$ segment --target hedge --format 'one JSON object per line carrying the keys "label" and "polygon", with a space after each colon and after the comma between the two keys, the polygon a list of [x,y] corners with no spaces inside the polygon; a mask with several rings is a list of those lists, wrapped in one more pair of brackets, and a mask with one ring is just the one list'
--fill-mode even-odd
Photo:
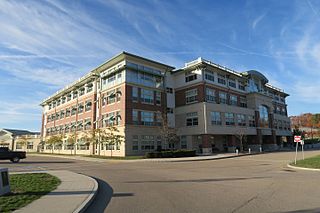
{"label": "hedge", "polygon": [[171,151],[164,151],[152,152],[146,153],[146,158],[170,158],[187,157],[192,157],[196,155],[196,150],[175,150]]}

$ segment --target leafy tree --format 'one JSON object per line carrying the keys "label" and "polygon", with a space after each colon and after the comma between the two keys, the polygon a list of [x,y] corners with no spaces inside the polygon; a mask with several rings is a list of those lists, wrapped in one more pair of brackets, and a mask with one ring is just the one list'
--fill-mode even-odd
{"label": "leafy tree", "polygon": [[[114,147],[114,145],[119,145],[123,142],[124,136],[120,135],[119,136],[119,131],[117,127],[113,126],[108,126],[106,130],[107,130],[107,132],[104,138],[103,138],[107,145]],[[111,156],[112,158],[112,153],[113,149],[111,149]]]}
{"label": "leafy tree", "polygon": [[100,155],[101,145],[103,141],[106,137],[106,132],[105,130],[101,128],[96,128],[98,129],[92,129],[85,134],[83,138],[84,138],[85,142],[86,141],[90,144],[94,145],[98,144],[98,155]]}
{"label": "leafy tree", "polygon": [[46,142],[46,144],[50,145],[51,147],[52,152],[53,154],[54,146],[57,144],[62,143],[63,138],[62,135],[54,135],[50,137]]}
{"label": "leafy tree", "polygon": [[[74,147],[74,152],[77,152],[75,150],[76,137],[77,138],[76,132],[74,132],[70,134],[67,136],[67,141],[68,145],[70,145]],[[71,155],[72,153],[72,148],[71,150]],[[77,153],[73,153],[75,154]]]}

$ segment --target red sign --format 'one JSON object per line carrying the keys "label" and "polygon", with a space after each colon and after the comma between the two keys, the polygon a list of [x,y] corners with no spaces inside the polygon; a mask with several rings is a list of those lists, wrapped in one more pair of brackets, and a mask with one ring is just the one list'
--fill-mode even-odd
{"label": "red sign", "polygon": [[296,143],[301,142],[301,136],[294,136],[294,142],[298,142]]}

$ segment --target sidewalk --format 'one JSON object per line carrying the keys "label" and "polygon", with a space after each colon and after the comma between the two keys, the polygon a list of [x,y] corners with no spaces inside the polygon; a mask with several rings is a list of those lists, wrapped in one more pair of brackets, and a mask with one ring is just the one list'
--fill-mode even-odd
{"label": "sidewalk", "polygon": [[55,157],[72,159],[77,160],[89,161],[94,162],[123,162],[127,163],[134,162],[177,162],[196,161],[215,160],[222,159],[238,157],[251,155],[260,154],[262,154],[260,152],[256,153],[250,153],[252,154],[244,153],[237,154],[235,153],[229,153],[217,154],[205,156],[186,157],[176,158],[152,158],[144,159],[126,160],[110,159],[96,158],[81,156],[73,156],[49,154],[30,154],[28,155],[32,156]]}
{"label": "sidewalk", "polygon": [[[72,172],[68,171],[40,171],[48,173],[57,177],[61,180],[61,184],[57,188],[57,189],[43,196],[37,200],[26,206],[13,212],[20,213],[33,213],[37,212],[56,213],[58,212],[63,213],[72,213],[83,212],[89,205],[93,200],[98,190],[98,184],[96,180],[90,177]],[[18,172],[14,174],[21,173]]]}

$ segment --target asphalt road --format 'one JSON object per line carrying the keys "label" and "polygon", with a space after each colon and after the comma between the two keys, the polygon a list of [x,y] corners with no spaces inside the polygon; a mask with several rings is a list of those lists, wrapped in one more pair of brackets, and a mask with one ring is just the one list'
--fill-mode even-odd
{"label": "asphalt road", "polygon": [[[288,169],[285,165],[294,158],[294,151],[284,153],[273,153],[235,158],[217,160],[186,162],[127,162],[123,161],[111,162],[91,162],[49,157],[29,157],[17,165],[6,161],[0,161],[0,167],[9,167],[10,171],[47,170],[69,170],[94,177],[98,180],[100,189],[96,198],[86,212],[199,212],[309,212],[320,212],[320,172]],[[320,151],[306,152],[306,156],[320,155]]]}

